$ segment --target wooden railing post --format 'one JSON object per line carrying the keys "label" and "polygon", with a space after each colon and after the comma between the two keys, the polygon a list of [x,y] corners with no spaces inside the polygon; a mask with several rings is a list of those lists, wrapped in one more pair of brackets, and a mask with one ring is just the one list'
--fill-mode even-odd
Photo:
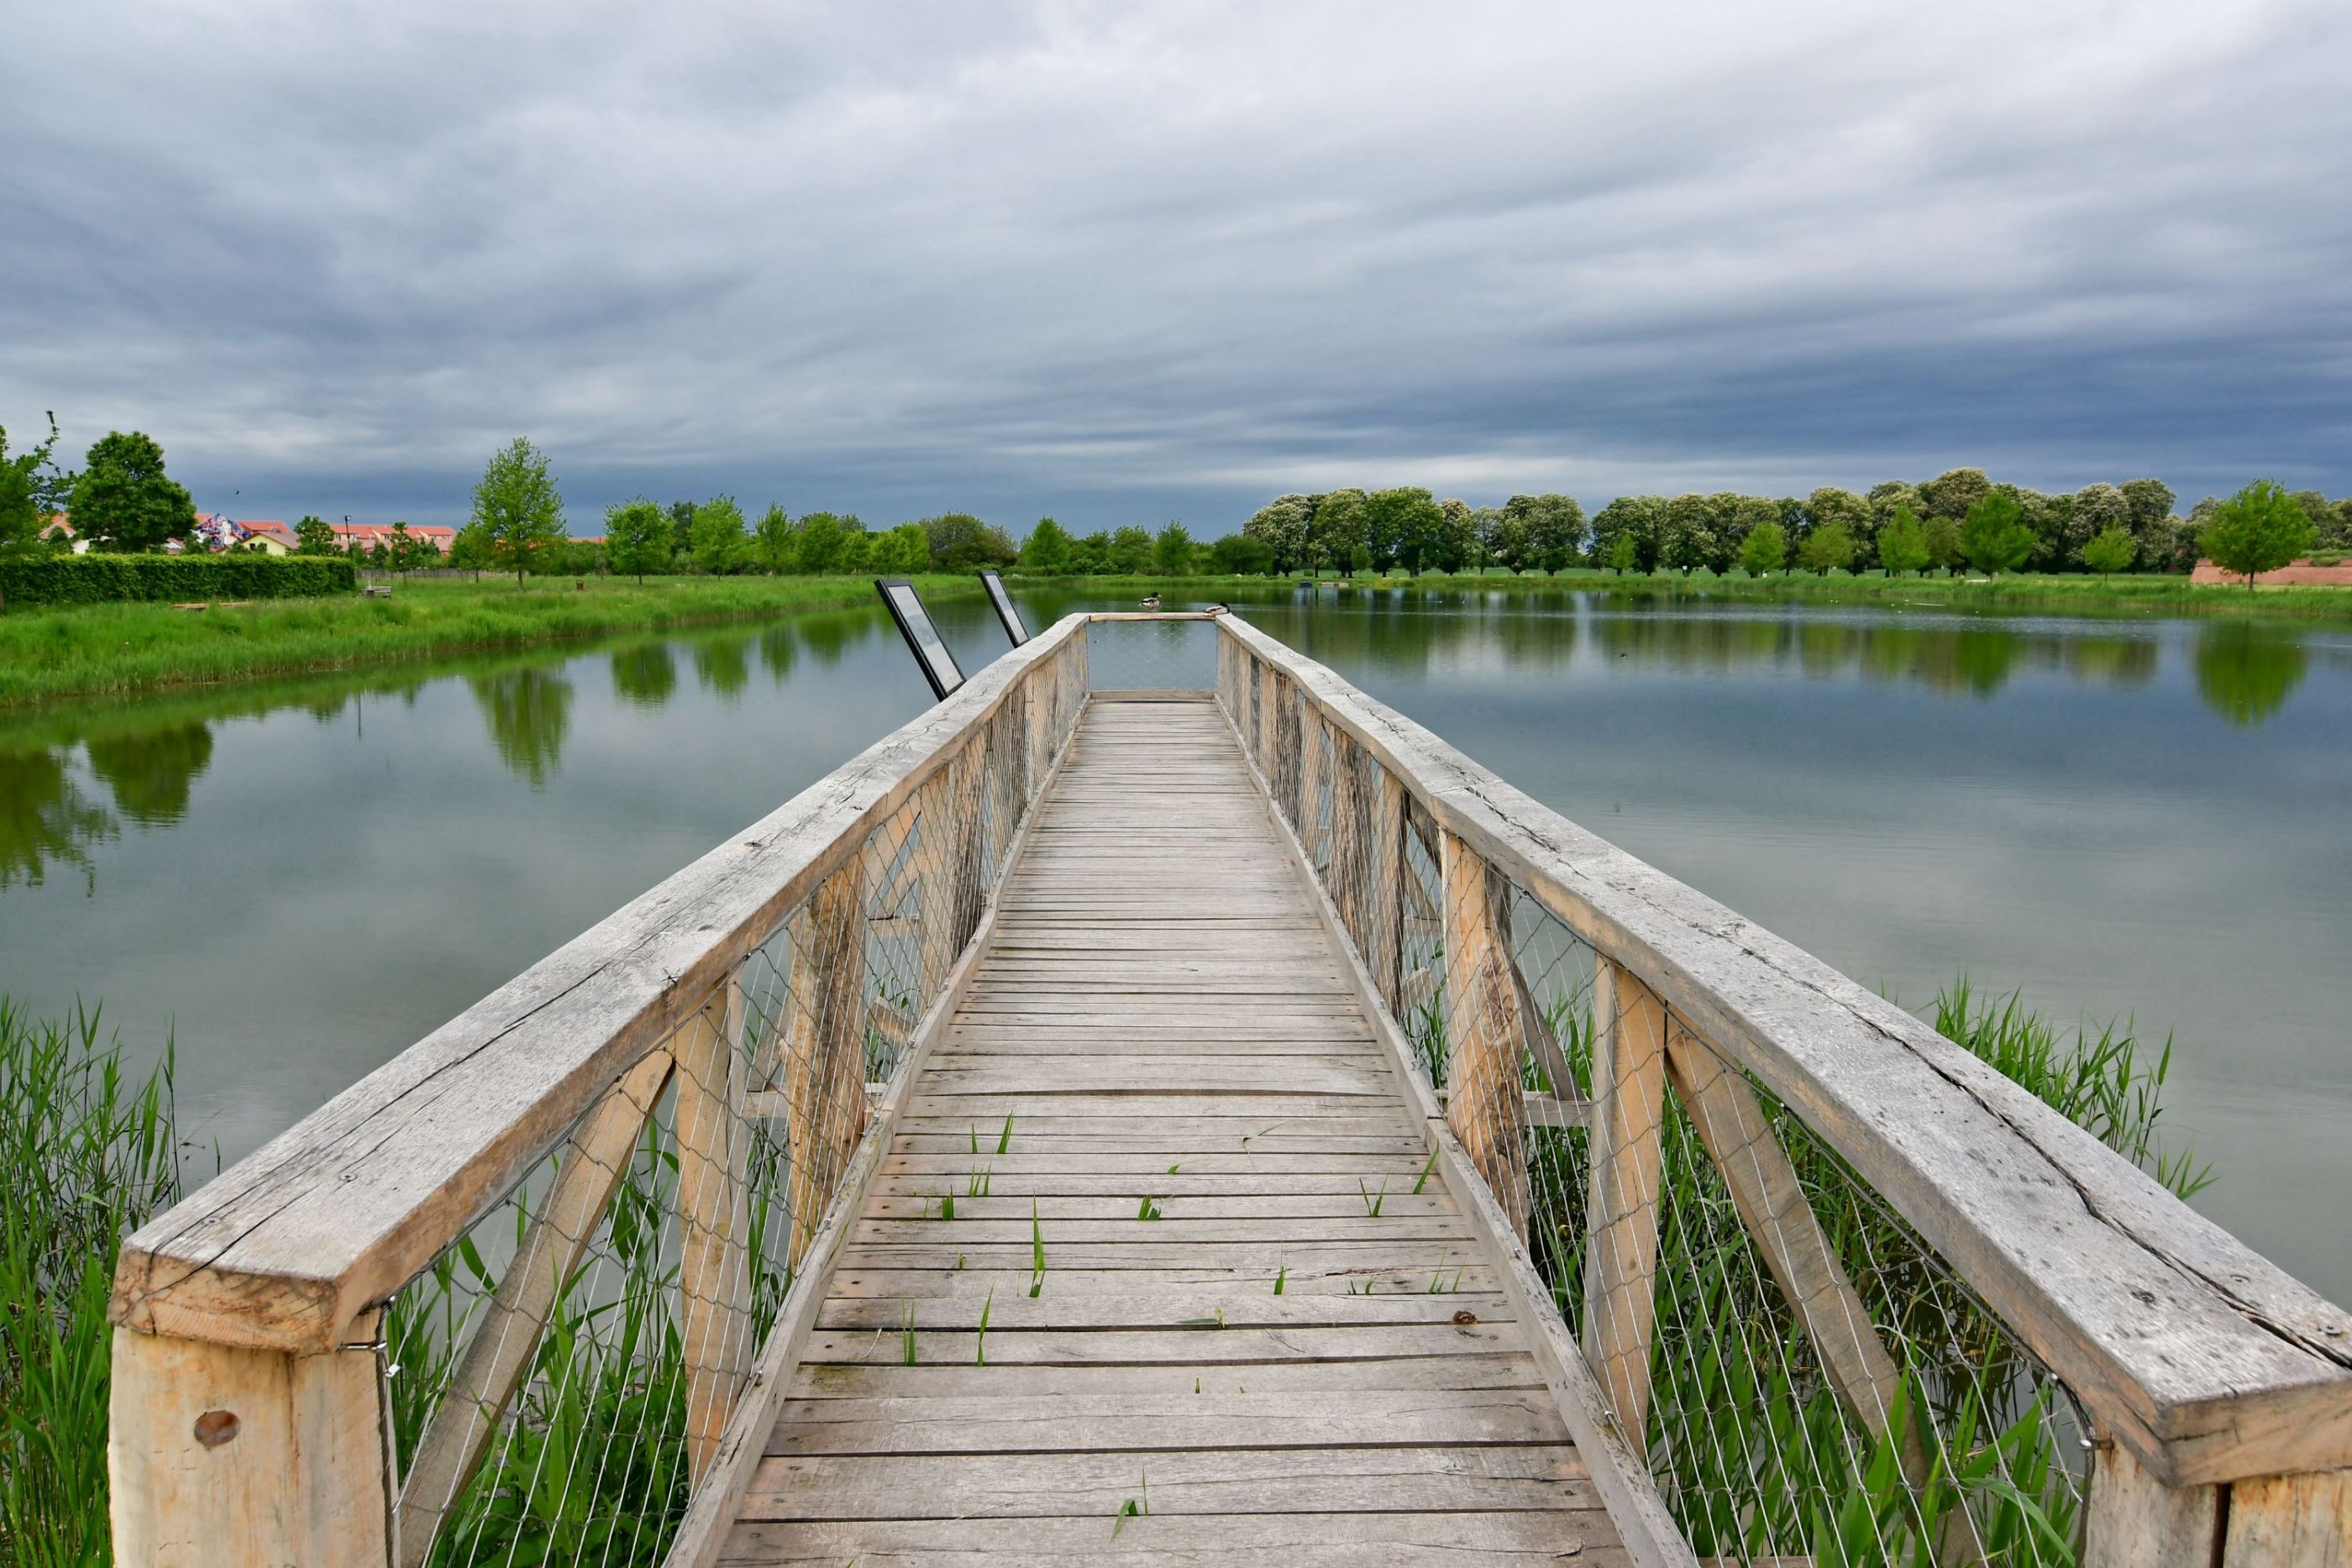
{"label": "wooden railing post", "polygon": [[1582,1335],[1584,1354],[1627,1440],[1637,1452],[1643,1450],[1651,1387],[1651,1352],[1654,1339],[1667,1020],[1664,1007],[1650,989],[1615,963],[1601,960],[1597,967],[1592,1065],[1592,1098]]}
{"label": "wooden railing post", "polygon": [[[118,1326],[113,1333],[110,1405],[109,1472],[114,1562],[127,1568],[244,1568],[259,1563],[321,1568],[385,1568],[394,1554],[388,1411],[378,1355],[373,1345],[300,1356],[173,1338]],[[380,1331],[381,1312],[371,1312],[358,1325],[371,1338]]]}
{"label": "wooden railing post", "polygon": [[1528,1178],[1527,1115],[1521,1072],[1522,1021],[1508,944],[1508,883],[1460,838],[1440,831],[1441,911],[1447,997],[1447,1120],[1523,1242],[1527,1236],[1532,1197]]}
{"label": "wooden railing post", "polygon": [[722,993],[679,1028],[672,1049],[676,1063],[680,1338],[687,1380],[687,1428],[690,1475],[700,1478],[717,1450],[754,1354],[750,1318],[751,1292],[748,1250],[748,1127],[744,1118],[741,1050],[744,1009],[740,984],[730,979]]}
{"label": "wooden railing post", "polygon": [[792,951],[792,1032],[785,1066],[790,1181],[791,1260],[795,1263],[814,1230],[837,1177],[865,1129],[865,961],[862,908],[866,889],[863,864],[854,861],[826,878],[788,924]]}

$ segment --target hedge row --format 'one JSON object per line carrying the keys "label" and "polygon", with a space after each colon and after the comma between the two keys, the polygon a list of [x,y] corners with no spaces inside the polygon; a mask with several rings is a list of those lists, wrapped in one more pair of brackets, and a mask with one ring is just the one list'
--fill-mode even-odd
{"label": "hedge row", "polygon": [[357,585],[354,565],[347,559],[320,557],[275,558],[256,554],[188,555],[92,553],[79,556],[58,554],[0,555],[0,593],[7,605],[83,604],[126,601],[192,601],[302,597],[354,592]]}

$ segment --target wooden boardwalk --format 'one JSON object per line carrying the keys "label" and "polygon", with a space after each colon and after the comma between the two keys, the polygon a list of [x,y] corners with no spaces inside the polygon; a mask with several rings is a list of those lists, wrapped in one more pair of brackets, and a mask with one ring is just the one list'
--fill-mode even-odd
{"label": "wooden boardwalk", "polygon": [[951,1026],[917,1082],[879,1181],[846,1246],[721,1560],[738,1563],[1073,1563],[1120,1560],[1257,1563],[1620,1563],[1616,1537],[1475,1237],[1435,1170],[1399,1081],[1218,709],[1206,701],[1094,703],[1002,891],[997,925]]}

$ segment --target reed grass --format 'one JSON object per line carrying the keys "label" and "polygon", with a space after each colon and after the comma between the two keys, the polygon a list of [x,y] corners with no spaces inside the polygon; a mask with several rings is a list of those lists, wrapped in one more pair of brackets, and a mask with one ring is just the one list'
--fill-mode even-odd
{"label": "reed grass", "polygon": [[116,1253],[122,1237],[181,1194],[181,1174],[173,1128],[172,1048],[142,1079],[125,1070],[118,1039],[102,1035],[98,1010],[79,1009],[63,1020],[36,1019],[0,995],[0,1562],[15,1568],[90,1568],[109,1562],[106,1453],[110,1333],[107,1313]]}

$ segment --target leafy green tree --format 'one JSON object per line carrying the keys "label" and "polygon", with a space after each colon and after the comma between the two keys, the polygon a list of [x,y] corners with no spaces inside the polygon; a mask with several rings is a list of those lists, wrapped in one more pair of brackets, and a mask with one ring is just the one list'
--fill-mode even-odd
{"label": "leafy green tree", "polygon": [[2129,497],[2116,486],[2102,483],[2084,486],[2074,495],[2072,511],[2062,532],[2064,548],[2045,557],[2053,570],[2068,570],[2075,565],[2089,565],[2085,549],[2093,538],[2111,530],[2131,531],[2132,511]]}
{"label": "leafy green tree", "polygon": [[1514,513],[1511,505],[1528,498],[1516,497],[1503,507],[1482,510],[1478,516],[1480,546],[1487,561],[1503,567],[1515,574],[1526,570],[1530,564],[1529,532],[1524,513]]}
{"label": "leafy green tree", "polygon": [[2264,480],[2252,482],[2216,507],[2199,538],[2205,555],[2227,571],[2244,576],[2251,592],[2257,574],[2284,566],[2311,547],[2315,530],[2306,510],[2277,483]]}
{"label": "leafy green tree", "polygon": [[919,521],[901,524],[875,538],[869,550],[868,569],[877,573],[909,575],[925,570],[930,564],[929,540],[923,527]]}
{"label": "leafy green tree", "polygon": [[524,437],[518,437],[490,459],[481,481],[475,486],[471,523],[483,528],[494,558],[515,571],[519,588],[533,552],[565,538],[563,503],[551,472],[549,458]]}
{"label": "leafy green tree", "polygon": [[1005,532],[969,514],[949,513],[921,521],[929,539],[930,563],[936,570],[966,573],[986,566],[1007,567],[1017,561],[1018,550]]}
{"label": "leafy green tree", "polygon": [[2174,524],[2173,512],[2177,499],[2174,491],[2155,478],[2137,478],[2126,482],[2121,487],[2128,513],[2127,525],[2142,558],[2154,565],[2166,555]]}
{"label": "leafy green tree", "polygon": [[1308,564],[1308,523],[1314,510],[1311,497],[1288,493],[1263,507],[1243,525],[1242,536],[1265,544],[1276,570],[1300,570]]}
{"label": "leafy green tree", "polygon": [[692,547],[692,527],[698,505],[688,499],[671,503],[669,509],[673,531],[673,558],[682,559],[690,554]]}
{"label": "leafy green tree", "polygon": [[1434,564],[1446,571],[1482,569],[1486,564],[1477,511],[1457,497],[1439,502],[1441,520]]}
{"label": "leafy green tree", "polygon": [[851,574],[864,573],[871,570],[871,551],[873,538],[856,514],[849,514],[841,518],[839,529],[840,549],[837,564],[839,571]]}
{"label": "leafy green tree", "polygon": [[1059,576],[1070,571],[1072,547],[1070,536],[1054,517],[1041,517],[1022,547],[1017,562],[1024,571],[1035,576]]}
{"label": "leafy green tree", "polygon": [[1991,574],[2019,570],[2030,558],[2038,542],[2035,534],[2021,521],[2021,507],[2011,497],[1988,488],[1970,505],[1961,528],[1961,548],[1969,562],[1978,570]]}
{"label": "leafy green tree", "polygon": [[1833,521],[1826,524],[1816,524],[1800,546],[1798,559],[1804,568],[1822,576],[1832,570],[1844,570],[1855,559],[1856,548],[1844,522]]}
{"label": "leafy green tree", "polygon": [[1109,570],[1112,551],[1110,535],[1107,530],[1098,530],[1073,540],[1071,549],[1071,570],[1075,575],[1090,576],[1105,575]]}
{"label": "leafy green tree", "polygon": [[1813,490],[1805,502],[1812,530],[1833,524],[1843,526],[1858,559],[1865,559],[1875,552],[1875,536],[1879,522],[1870,501],[1861,495],[1843,488],[1826,486]]}
{"label": "leafy green tree", "polygon": [[299,519],[295,529],[298,554],[314,556],[331,556],[341,553],[341,546],[331,524],[314,515],[306,515]]}
{"label": "leafy green tree", "polygon": [[1316,568],[1352,561],[1357,546],[1365,546],[1372,559],[1368,564],[1378,564],[1378,546],[1369,536],[1365,515],[1366,495],[1361,489],[1343,488],[1315,497],[1308,527],[1307,557],[1292,570]]}
{"label": "leafy green tree", "polygon": [[1975,505],[1993,488],[1982,469],[1952,469],[1917,487],[1918,499],[1925,517],[1947,517],[1962,522]]}
{"label": "leafy green tree", "polygon": [[1266,574],[1274,570],[1275,557],[1272,548],[1264,538],[1243,533],[1223,537],[1211,546],[1212,569],[1222,574],[1255,576]]}
{"label": "leafy green tree", "polygon": [[1966,558],[1962,548],[1960,525],[1952,518],[1935,517],[1925,520],[1926,541],[1931,565],[1948,570],[1958,567]]}
{"label": "leafy green tree", "polygon": [[0,427],[0,552],[24,552],[47,548],[44,532],[51,517],[65,506],[71,482],[57,469],[52,456],[60,435],[51,414],[48,437],[12,457],[7,455],[6,431]]}
{"label": "leafy green tree", "polygon": [[1924,519],[1932,522],[1934,516],[1926,506],[1917,486],[1903,481],[1889,481],[1874,486],[1867,493],[1866,499],[1871,510],[1874,528],[1884,528],[1899,507],[1906,506]]}
{"label": "leafy green tree", "polygon": [[1929,563],[1930,552],[1927,527],[1909,506],[1901,506],[1879,530],[1875,548],[1882,565],[1892,576],[1922,570]]}
{"label": "leafy green tree", "polygon": [[734,571],[742,565],[748,548],[747,519],[732,496],[721,496],[697,506],[691,528],[693,565],[698,571],[714,575]]}
{"label": "leafy green tree", "polygon": [[1360,574],[1373,570],[1373,554],[1370,546],[1360,541],[1352,547],[1348,557],[1348,569],[1351,574]]}
{"label": "leafy green tree", "polygon": [[782,506],[772,503],[754,528],[753,549],[761,569],[769,573],[788,573],[793,567],[795,540],[793,522]]}
{"label": "leafy green tree", "polygon": [[1139,575],[1148,572],[1150,565],[1153,545],[1152,536],[1139,526],[1119,527],[1113,534],[1110,542],[1110,563],[1112,570],[1120,575]]}
{"label": "leafy green tree", "polygon": [[673,545],[672,521],[659,506],[642,497],[608,507],[605,515],[607,559],[615,571],[635,576],[641,583],[647,572],[659,572],[671,562]]}
{"label": "leafy green tree", "polygon": [[1780,570],[1786,560],[1787,535],[1781,525],[1776,519],[1758,522],[1748,532],[1740,548],[1739,566],[1752,575],[1761,576]]}
{"label": "leafy green tree", "polygon": [[840,517],[827,510],[804,515],[793,527],[793,567],[798,573],[817,575],[839,570],[844,549],[844,524]]}
{"label": "leafy green tree", "polygon": [[1533,497],[1515,497],[1506,503],[1506,513],[1518,507],[1526,530],[1526,565],[1552,573],[1574,565],[1581,558],[1589,525],[1580,502],[1570,497],[1551,492]]}
{"label": "leafy green tree", "polygon": [[[1663,558],[1665,502],[1657,497],[1634,496],[1615,497],[1591,519],[1591,550],[1595,560],[1622,570],[1651,570]],[[1617,541],[1622,538],[1632,540],[1633,553],[1629,559],[1621,562]]]}
{"label": "leafy green tree", "polygon": [[1185,526],[1180,520],[1171,520],[1155,538],[1152,555],[1152,567],[1161,575],[1181,575],[1190,570],[1193,543]]}
{"label": "leafy green tree", "polygon": [[496,565],[496,553],[487,527],[479,522],[471,522],[457,530],[448,558],[453,568],[477,570]]}
{"label": "leafy green tree", "polygon": [[1621,574],[1637,570],[1640,555],[1639,547],[1632,534],[1619,534],[1611,544],[1608,558],[1608,565]]}
{"label": "leafy green tree", "polygon": [[77,534],[91,542],[92,548],[142,552],[161,548],[169,539],[184,539],[195,526],[195,511],[188,492],[165,474],[163,449],[142,432],[112,432],[92,445],[85,470],[75,481],[70,499],[71,521]]}
{"label": "leafy green tree", "polygon": [[2120,522],[2110,525],[2085,543],[2081,551],[2083,561],[2105,579],[2115,572],[2128,570],[2137,553],[2138,547],[2128,528]]}

